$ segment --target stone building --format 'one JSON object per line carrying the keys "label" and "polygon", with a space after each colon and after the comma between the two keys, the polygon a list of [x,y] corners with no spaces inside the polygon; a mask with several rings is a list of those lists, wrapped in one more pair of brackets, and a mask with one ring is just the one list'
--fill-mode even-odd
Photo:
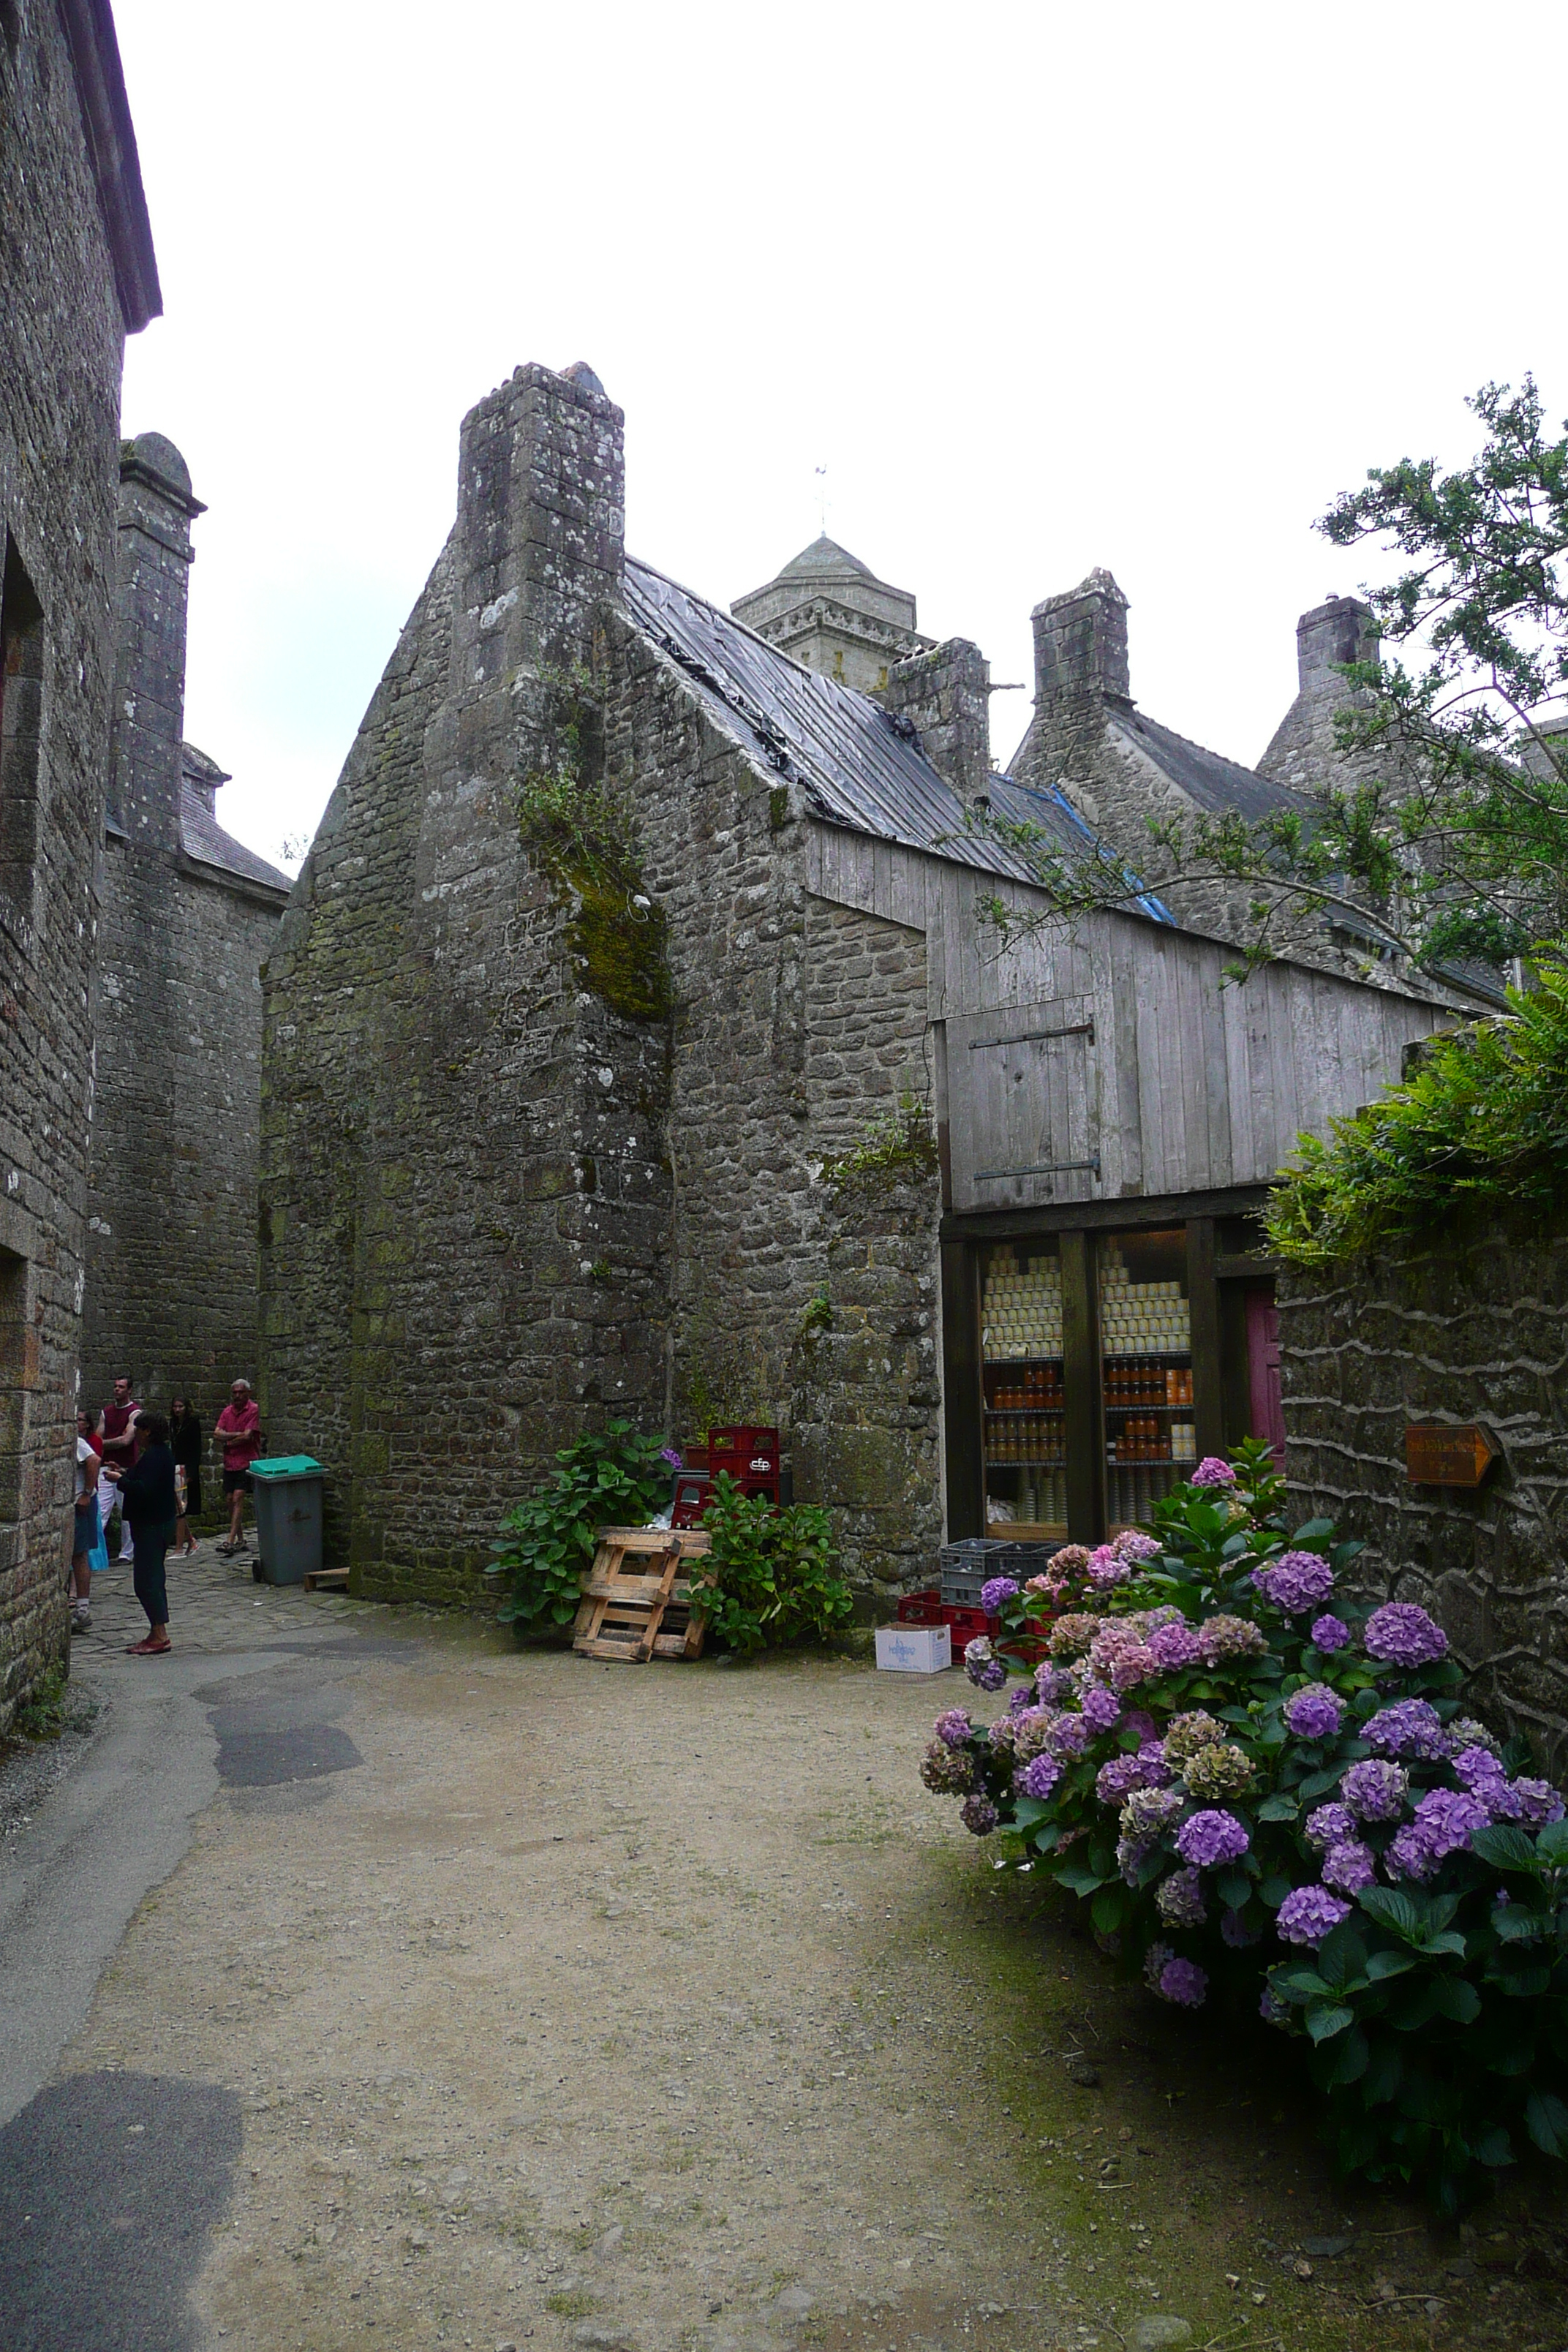
{"label": "stone building", "polygon": [[862,691],[877,695],[886,688],[891,665],[917,652],[930,651],[933,641],[917,633],[915,595],[882,583],[868,567],[824,533],[782,569],[771,583],[735,600],[731,609],[736,618],[805,667]]}
{"label": "stone building", "polygon": [[[1333,597],[1298,621],[1299,693],[1256,771],[1206,750],[1142,713],[1131,698],[1126,597],[1108,571],[1096,569],[1074,590],[1045,598],[1033,611],[1036,691],[1033,716],[1009,767],[1016,782],[1058,789],[1138,876],[1146,877],[1182,922],[1235,940],[1247,940],[1252,889],[1221,881],[1168,879],[1166,856],[1151,836],[1150,821],[1190,824],[1236,814],[1251,825],[1282,814],[1311,817],[1310,793],[1331,781],[1352,780],[1361,755],[1348,762],[1336,740],[1335,719],[1349,698],[1341,665],[1375,656],[1377,641],[1369,609],[1354,598]],[[1413,971],[1374,914],[1355,904],[1351,902],[1279,920],[1272,936],[1296,958],[1463,1011],[1489,1010],[1502,999],[1499,977],[1469,965],[1426,975]]]}
{"label": "stone building", "polygon": [[95,1005],[97,1081],[91,1154],[82,1353],[83,1394],[106,1401],[115,1374],[127,1372],[141,1401],[165,1406],[174,1393],[193,1395],[208,1428],[237,1371],[253,1378],[256,1344],[256,1202],[262,1010],[260,971],[289,890],[286,877],[226,834],[215,815],[223,769],[183,739],[191,523],[202,511],[181,454],[163,435],[144,433],[121,452],[115,592],[117,630],[114,713],[100,886],[100,939]]}
{"label": "stone building", "polygon": [[45,1671],[69,1650],[64,1580],[70,1544],[74,1416],[85,1253],[86,1178],[92,1081],[90,992],[97,919],[95,873],[108,764],[114,645],[115,499],[123,341],[159,313],[162,300],[130,113],[107,0],[59,0],[59,5],[0,8],[0,520],[4,564],[0,600],[0,1734]]}
{"label": "stone building", "polygon": [[[1181,926],[1152,898],[1069,928],[1055,919],[1005,831],[1025,819],[1075,855],[1091,840],[1086,817],[1054,780],[1017,782],[989,769],[984,660],[961,639],[889,659],[879,701],[813,668],[624,551],[622,417],[589,370],[529,366],[477,405],[461,428],[456,523],[392,656],[295,887],[267,970],[260,1199],[263,1406],[274,1444],[328,1464],[328,1543],[365,1591],[472,1599],[500,1511],[578,1431],[616,1412],[680,1437],[728,1418],[782,1423],[798,1497],[828,1502],[868,1606],[930,1573],[938,1540],[1000,1525],[1089,1536],[1139,1510],[1171,1463],[1261,1424],[1272,1281],[1251,1221],[1296,1132],[1368,1100],[1444,1012],[1429,999],[1284,959],[1242,990],[1220,988],[1226,943]],[[995,904],[1038,919],[1004,953],[992,923]]]}

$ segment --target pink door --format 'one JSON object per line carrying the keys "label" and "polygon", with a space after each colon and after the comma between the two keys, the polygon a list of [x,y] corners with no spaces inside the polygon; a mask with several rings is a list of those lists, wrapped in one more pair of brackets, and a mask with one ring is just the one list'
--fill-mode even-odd
{"label": "pink door", "polygon": [[1282,1409],[1278,1308],[1272,1286],[1255,1286],[1248,1288],[1246,1299],[1251,1434],[1268,1441],[1279,1469],[1284,1470],[1285,1428]]}

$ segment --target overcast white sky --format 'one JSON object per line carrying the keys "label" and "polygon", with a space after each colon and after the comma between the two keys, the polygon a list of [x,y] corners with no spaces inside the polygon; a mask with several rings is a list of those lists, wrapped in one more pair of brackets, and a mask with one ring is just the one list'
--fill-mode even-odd
{"label": "overcast white sky", "polygon": [[[235,773],[218,805],[230,829],[266,856],[318,820],[375,681],[451,522],[460,415],[520,361],[590,361],[626,414],[629,546],[722,603],[769,577],[818,530],[816,467],[828,466],[828,530],[886,578],[917,592],[922,629],[977,639],[999,680],[1030,678],[1030,605],[1105,563],[1130,595],[1133,693],[1149,714],[1237,759],[1257,759],[1294,692],[1294,618],[1363,569],[1310,529],[1331,495],[1402,454],[1470,455],[1465,393],[1533,368],[1553,417],[1568,409],[1557,97],[1568,58],[1568,10],[1522,0],[1498,13],[1428,0],[1301,6],[1012,5],[530,5],[527,0],[321,0],[247,10],[203,0],[115,0],[166,311],[127,352],[125,430],[161,429],[182,447],[208,512],[195,526],[185,732]],[[994,753],[1006,760],[1028,714],[1022,693],[993,702]]]}

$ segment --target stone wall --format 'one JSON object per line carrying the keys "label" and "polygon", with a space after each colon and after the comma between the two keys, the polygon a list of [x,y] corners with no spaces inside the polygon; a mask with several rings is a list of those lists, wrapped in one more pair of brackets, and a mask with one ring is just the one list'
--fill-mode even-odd
{"label": "stone wall", "polygon": [[0,715],[0,1735],[45,1670],[69,1653],[63,1577],[68,1559],[92,1050],[88,999],[96,918],[93,877],[109,753],[118,411],[125,323],[59,12],[38,6],[0,42],[0,217],[5,218],[5,331],[0,336],[0,521],[4,536],[4,701]]}
{"label": "stone wall", "polygon": [[257,1204],[262,1003],[259,969],[273,943],[287,886],[209,822],[200,845],[255,870],[249,875],[192,857],[185,844],[187,803],[204,798],[209,820],[216,769],[203,761],[205,781],[186,778],[194,756],[183,740],[190,522],[202,509],[179,452],[162,435],[143,434],[121,453],[116,584],[117,659],[108,815],[100,873],[100,935],[95,1015],[97,1070],[82,1349],[83,1395],[105,1403],[117,1373],[128,1374],[140,1402],[165,1407],[175,1393],[194,1401],[208,1433],[236,1373],[253,1378],[257,1346]]}
{"label": "stone wall", "polygon": [[[261,1205],[264,1415],[275,1446],[309,1449],[329,1465],[327,1540],[366,1591],[473,1601],[500,1516],[577,1433],[617,1412],[678,1437],[728,1419],[779,1421],[795,1444],[797,1496],[835,1502],[853,1570],[868,1587],[928,1571],[938,1536],[935,1187],[850,1230],[821,1182],[824,1163],[858,1142],[872,1114],[928,1087],[924,938],[805,891],[807,821],[773,771],[761,772],[617,603],[606,537],[619,524],[618,415],[594,385],[526,369],[467,421],[458,526],[383,680],[295,891],[268,971]],[[558,782],[568,803],[624,826],[627,877],[607,885],[530,830]],[[577,541],[533,530],[536,513],[566,518]],[[506,551],[550,544],[549,569]],[[830,1328],[810,1312],[823,1293],[835,1301]]]}
{"label": "stone wall", "polygon": [[[1487,1710],[1503,1725],[1525,1732],[1553,1771],[1568,1764],[1568,1238],[1559,1235],[1531,1244],[1483,1236],[1454,1246],[1386,1255],[1329,1273],[1293,1271],[1282,1284],[1280,1326],[1289,1477],[1300,1513],[1331,1515],[1369,1545],[1359,1570],[1369,1593],[1424,1601],[1439,1616]],[[1479,1422],[1490,1431],[1502,1454],[1476,1491],[1411,1485],[1405,1473],[1405,1427],[1415,1422]]]}

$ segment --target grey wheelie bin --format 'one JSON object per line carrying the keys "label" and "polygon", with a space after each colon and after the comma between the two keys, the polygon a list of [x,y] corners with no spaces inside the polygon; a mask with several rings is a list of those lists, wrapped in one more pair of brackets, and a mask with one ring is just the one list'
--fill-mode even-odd
{"label": "grey wheelie bin", "polygon": [[251,1465],[258,1549],[257,1578],[275,1585],[298,1583],[321,1566],[323,1465],[308,1455],[258,1459]]}

